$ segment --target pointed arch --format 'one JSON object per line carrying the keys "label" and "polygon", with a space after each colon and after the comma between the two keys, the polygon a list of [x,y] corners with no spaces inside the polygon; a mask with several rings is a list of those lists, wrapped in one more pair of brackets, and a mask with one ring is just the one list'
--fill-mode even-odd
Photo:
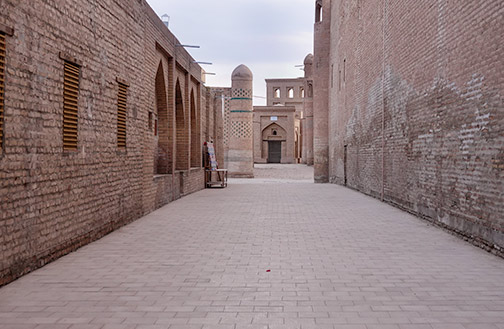
{"label": "pointed arch", "polygon": [[193,87],[190,94],[191,130],[191,168],[197,168],[201,167],[202,160],[201,151],[200,128],[200,123],[198,117],[199,113],[196,104],[194,89]]}
{"label": "pointed arch", "polygon": [[262,132],[262,137],[263,141],[272,139],[273,140],[282,139],[280,140],[285,140],[287,137],[287,132],[282,126],[275,122],[274,122],[264,128]]}
{"label": "pointed arch", "polygon": [[169,140],[169,120],[167,96],[165,77],[163,64],[161,60],[156,74],[155,83],[155,90],[156,112],[154,118],[154,132],[156,148],[155,153],[155,161],[154,166],[155,170],[155,174],[167,174],[171,172],[171,168]]}
{"label": "pointed arch", "polygon": [[188,151],[189,137],[188,130],[186,127],[186,123],[184,109],[184,101],[181,88],[179,79],[177,79],[175,90],[175,108],[176,130],[176,163],[175,170],[187,170],[189,167]]}
{"label": "pointed arch", "polygon": [[286,155],[285,147],[287,139],[287,131],[281,125],[276,122],[273,122],[264,128],[261,133],[262,137],[261,146],[261,157],[267,160],[268,163],[281,163],[282,157]]}

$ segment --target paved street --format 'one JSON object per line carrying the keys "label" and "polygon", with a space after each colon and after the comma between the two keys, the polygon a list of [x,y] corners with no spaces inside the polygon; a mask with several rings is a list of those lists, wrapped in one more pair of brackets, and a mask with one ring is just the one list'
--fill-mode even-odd
{"label": "paved street", "polygon": [[0,328],[143,329],[167,328],[172,329],[300,329],[504,329],[504,261],[410,215],[357,192],[334,185],[315,185],[305,180],[310,168],[299,166],[298,177],[294,166],[285,167],[289,175],[269,174],[268,166],[261,166],[255,180],[232,180],[228,188],[205,190],[176,201],[120,230],[0,289]]}
{"label": "paved street", "polygon": [[[249,181],[253,183],[273,181],[279,180],[279,178],[283,182],[290,181],[294,181],[298,182],[303,181],[307,183],[313,182],[313,167],[306,166],[302,165],[292,164],[255,164],[254,173],[255,180]],[[245,183],[248,181],[243,181],[241,182]]]}

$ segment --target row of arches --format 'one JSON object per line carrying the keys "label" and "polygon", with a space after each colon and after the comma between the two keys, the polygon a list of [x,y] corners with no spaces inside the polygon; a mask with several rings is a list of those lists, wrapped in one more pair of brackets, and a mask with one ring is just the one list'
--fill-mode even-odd
{"label": "row of arches", "polygon": [[[155,141],[155,151],[154,168],[155,174],[170,174],[173,169],[177,171],[187,170],[191,168],[200,168],[202,164],[201,147],[199,109],[197,105],[196,99],[199,93],[195,88],[191,88],[188,100],[184,99],[184,93],[179,79],[177,78],[175,83],[174,90],[167,89],[163,64],[161,61],[156,74],[155,83],[155,94],[156,108],[154,129]],[[168,101],[171,95],[167,94],[167,90],[174,93],[175,103],[174,112],[170,107]],[[185,92],[189,92],[187,86]],[[173,117],[176,119],[173,124]]]}

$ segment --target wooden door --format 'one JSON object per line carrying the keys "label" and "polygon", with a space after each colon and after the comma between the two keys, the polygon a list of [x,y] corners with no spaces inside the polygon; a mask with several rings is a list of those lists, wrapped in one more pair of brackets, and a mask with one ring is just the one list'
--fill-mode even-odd
{"label": "wooden door", "polygon": [[281,141],[269,141],[268,144],[268,163],[281,163]]}

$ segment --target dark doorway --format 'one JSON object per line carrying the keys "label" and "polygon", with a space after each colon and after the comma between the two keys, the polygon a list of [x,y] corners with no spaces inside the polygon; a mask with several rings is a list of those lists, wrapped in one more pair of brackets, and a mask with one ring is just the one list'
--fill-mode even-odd
{"label": "dark doorway", "polygon": [[162,62],[160,62],[156,76],[155,81],[156,109],[156,114],[153,119],[153,115],[149,112],[149,128],[151,128],[153,123],[154,132],[153,130],[154,140],[157,146],[154,169],[154,174],[170,174],[172,167],[172,154],[170,140],[171,129],[170,124],[170,115],[168,107],[168,102],[166,90],[166,82]]}
{"label": "dark doorway", "polygon": [[269,141],[268,144],[268,163],[281,163],[281,141]]}

